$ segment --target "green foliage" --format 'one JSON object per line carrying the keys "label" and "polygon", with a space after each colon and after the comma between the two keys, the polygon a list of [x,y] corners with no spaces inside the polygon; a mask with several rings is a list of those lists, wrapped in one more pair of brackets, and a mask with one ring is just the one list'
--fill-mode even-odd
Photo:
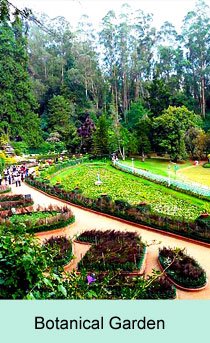
{"label": "green foliage", "polygon": [[46,270],[47,266],[46,260],[42,252],[42,248],[36,239],[22,230],[22,232],[15,233],[11,232],[7,229],[1,228],[0,243],[0,252],[1,250],[0,258],[0,299],[21,299],[31,292],[43,282],[43,272]]}
{"label": "green foliage", "polygon": [[[120,200],[129,201],[129,203],[137,205],[141,202],[146,202],[151,205],[151,210],[164,216],[169,216],[181,219],[184,218],[188,220],[195,220],[201,213],[209,210],[209,203],[174,191],[167,188],[128,174],[116,170],[108,167],[105,165],[94,165],[88,164],[86,165],[78,166],[62,171],[51,178],[51,184],[55,185],[57,181],[62,183],[65,191],[72,191],[75,187],[79,187],[83,191],[83,195],[92,199],[98,199],[103,194],[108,194],[114,200]],[[99,172],[102,183],[100,186],[96,186],[95,183]],[[49,172],[46,171],[45,176]]]}
{"label": "green foliage", "polygon": [[107,154],[110,152],[109,145],[109,136],[108,132],[109,122],[106,116],[103,114],[104,115],[100,116],[97,122],[96,126],[96,130],[93,135],[93,153],[97,155],[106,154]]}
{"label": "green foliage", "polygon": [[195,127],[200,124],[199,117],[185,107],[175,107],[169,106],[167,110],[164,110],[162,115],[154,119],[153,127],[154,129],[154,137],[157,144],[161,150],[170,154],[171,159],[175,161],[185,159],[187,155],[185,140],[186,133],[191,127]]}
{"label": "green foliage", "polygon": [[196,260],[189,256],[185,253],[185,249],[171,248],[167,248],[163,247],[165,248],[160,249],[158,259],[163,269],[165,269],[165,273],[178,285],[182,286],[186,288],[198,289],[206,285],[207,281],[206,274],[205,272],[197,262]]}
{"label": "green foliage", "polygon": [[201,129],[196,127],[192,127],[186,132],[185,139],[186,147],[189,152],[191,157],[194,159],[200,159],[205,158],[205,154],[208,142],[208,135]]}
{"label": "green foliage", "polygon": [[38,116],[35,112],[37,109],[37,104],[32,93],[32,89],[28,71],[27,42],[22,23],[17,13],[16,13],[12,22],[10,21],[5,8],[5,3],[4,1],[0,3],[3,8],[1,13],[0,32],[0,81],[3,87],[2,88],[0,100],[0,111],[1,129],[13,139],[17,137],[21,140],[25,140],[30,146],[34,146],[38,144],[42,141],[42,136],[40,128],[40,122]]}
{"label": "green foliage", "polygon": [[127,121],[126,126],[130,129],[135,129],[139,124],[143,118],[148,116],[150,112],[143,106],[142,100],[139,100],[135,102],[132,102],[129,110],[126,115]]}
{"label": "green foliage", "polygon": [[54,132],[54,131],[58,132],[61,136],[65,138],[68,134],[69,128],[70,123],[74,115],[74,108],[73,104],[68,101],[67,99],[60,95],[55,96],[55,94],[52,99],[50,99],[48,103],[47,122],[48,129],[50,132]]}

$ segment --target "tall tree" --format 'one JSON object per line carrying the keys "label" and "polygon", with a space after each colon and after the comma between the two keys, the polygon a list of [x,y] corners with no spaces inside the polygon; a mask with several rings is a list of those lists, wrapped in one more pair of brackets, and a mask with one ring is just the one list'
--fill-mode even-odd
{"label": "tall tree", "polygon": [[158,146],[161,150],[170,154],[172,160],[176,161],[179,159],[183,159],[187,157],[186,145],[185,140],[186,133],[191,127],[195,127],[201,124],[201,120],[197,115],[190,111],[185,107],[177,107],[169,106],[168,109],[164,110],[162,114],[158,117],[154,119],[153,125],[154,129],[154,137]]}
{"label": "tall tree", "polygon": [[194,11],[190,11],[185,17],[184,22],[182,35],[187,53],[188,66],[187,71],[191,76],[191,82],[193,86],[193,94],[195,98],[198,98],[200,105],[201,114],[205,119],[206,111],[206,83],[207,79],[210,69],[210,8],[203,0],[199,0]]}
{"label": "tall tree", "polygon": [[1,0],[0,5],[0,16],[1,20],[0,25],[0,82],[1,86],[0,107],[0,111],[1,127],[4,132],[9,134],[10,138],[13,139],[25,140],[30,146],[35,146],[41,142],[42,138],[40,126],[40,121],[37,114],[35,112],[38,106],[32,92],[31,82],[29,77],[28,68],[27,40],[24,31],[23,24],[18,11],[14,12],[14,21],[10,20],[9,10],[7,1]]}

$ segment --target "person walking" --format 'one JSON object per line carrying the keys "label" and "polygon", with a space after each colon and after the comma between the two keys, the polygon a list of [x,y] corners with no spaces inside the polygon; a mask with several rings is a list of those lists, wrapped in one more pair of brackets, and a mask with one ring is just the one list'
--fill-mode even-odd
{"label": "person walking", "polygon": [[2,183],[2,176],[0,172],[0,187]]}
{"label": "person walking", "polygon": [[21,186],[21,176],[22,175],[18,174],[18,186]]}
{"label": "person walking", "polygon": [[17,188],[18,186],[18,176],[19,175],[15,174],[14,179],[16,186]]}

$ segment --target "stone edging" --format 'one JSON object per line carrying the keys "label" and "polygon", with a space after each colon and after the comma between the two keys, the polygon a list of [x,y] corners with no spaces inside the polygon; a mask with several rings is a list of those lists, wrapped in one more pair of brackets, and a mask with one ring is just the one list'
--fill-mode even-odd
{"label": "stone edging", "polygon": [[197,288],[187,288],[178,284],[172,279],[168,276],[167,272],[164,272],[164,269],[159,261],[159,258],[158,260],[158,264],[161,270],[162,271],[163,271],[165,275],[171,283],[172,283],[178,288],[184,291],[188,291],[193,292],[200,291],[206,288],[206,287],[208,283],[208,278],[206,284],[204,286]]}
{"label": "stone edging", "polygon": [[53,195],[47,193],[35,187],[28,184],[27,185],[27,186],[55,200],[60,201],[69,205],[73,207],[76,207],[83,210],[112,219],[126,224],[131,225],[137,228],[148,230],[156,233],[160,233],[166,236],[172,237],[176,239],[180,239],[189,243],[194,243],[192,244],[200,245],[207,248],[210,248],[210,244],[205,242],[199,241],[189,238],[176,234],[159,229],[156,229],[149,226],[144,226],[146,225],[136,223],[132,221],[129,221],[125,219],[117,217],[114,216],[106,213],[95,211],[97,210],[90,209],[77,204],[75,204],[65,200]]}

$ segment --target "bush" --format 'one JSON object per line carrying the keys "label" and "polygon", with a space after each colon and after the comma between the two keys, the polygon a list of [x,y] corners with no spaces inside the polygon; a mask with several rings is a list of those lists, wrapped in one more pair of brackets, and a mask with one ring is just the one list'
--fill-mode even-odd
{"label": "bush", "polygon": [[30,154],[29,153],[29,147],[27,143],[25,142],[13,142],[11,143],[15,151],[16,155]]}

